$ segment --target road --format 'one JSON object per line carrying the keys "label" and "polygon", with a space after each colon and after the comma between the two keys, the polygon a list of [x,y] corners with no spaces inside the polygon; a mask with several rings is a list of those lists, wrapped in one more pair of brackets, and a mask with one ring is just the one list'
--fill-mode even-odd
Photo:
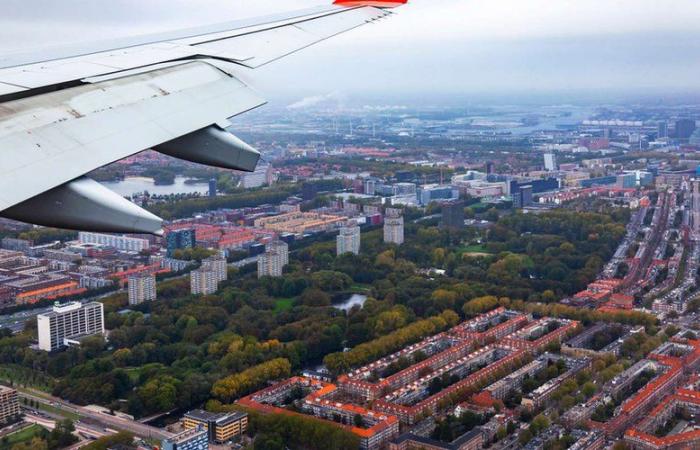
{"label": "road", "polygon": [[156,439],[161,440],[172,436],[173,434],[159,428],[154,427],[134,421],[93,411],[78,405],[73,404],[59,398],[42,393],[38,395],[33,394],[25,390],[20,392],[20,396],[25,397],[67,412],[75,414],[82,418],[86,418],[91,420],[100,425],[105,432],[107,428],[118,430],[127,431],[139,437],[146,439]]}

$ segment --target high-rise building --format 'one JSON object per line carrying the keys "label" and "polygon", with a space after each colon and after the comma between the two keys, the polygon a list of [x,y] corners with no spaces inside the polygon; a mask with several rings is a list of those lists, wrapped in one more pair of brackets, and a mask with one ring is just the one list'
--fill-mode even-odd
{"label": "high-rise building", "polygon": [[556,154],[552,153],[545,153],[544,156],[544,166],[547,171],[554,171],[558,170],[557,160],[556,158]]}
{"label": "high-rise building", "polygon": [[170,231],[166,236],[166,248],[168,257],[172,257],[175,250],[180,249],[194,248],[196,241],[196,234],[194,229],[181,229]]}
{"label": "high-rise building", "polygon": [[689,139],[692,135],[696,128],[696,121],[692,119],[680,119],[675,122],[675,137],[678,139]]}
{"label": "high-rise building", "polygon": [[17,391],[8,387],[0,386],[0,425],[7,423],[21,415],[21,411],[18,399]]}
{"label": "high-rise building", "polygon": [[359,254],[361,239],[360,227],[356,225],[342,227],[336,240],[337,248],[337,255],[341,255],[347,253]]}
{"label": "high-rise building", "polygon": [[418,201],[422,205],[427,205],[433,201],[456,199],[459,198],[459,189],[453,187],[448,185],[425,185],[418,189],[417,194]]}
{"label": "high-rise building", "polygon": [[258,278],[266,276],[277,277],[282,276],[284,267],[288,264],[289,259],[288,252],[288,245],[281,241],[274,241],[267,245],[265,253],[261,254],[258,259]]}
{"label": "high-rise building", "polygon": [[217,282],[227,281],[227,261],[221,254],[212,256],[202,261],[202,268],[214,272]]}
{"label": "high-rise building", "polygon": [[138,305],[145,302],[156,300],[157,295],[156,292],[156,279],[154,275],[150,273],[139,273],[128,278],[128,299],[130,305]]}
{"label": "high-rise building", "polygon": [[184,431],[162,441],[162,450],[209,450],[209,438],[207,428],[199,424],[197,427],[189,428]]}
{"label": "high-rise building", "polygon": [[404,220],[403,216],[386,216],[384,223],[384,243],[393,243],[399,245],[403,244],[404,240]]}
{"label": "high-rise building", "polygon": [[442,204],[442,218],[441,227],[455,229],[463,229],[465,225],[464,202],[460,201],[455,201],[451,202],[446,202]]}
{"label": "high-rise building", "polygon": [[211,197],[216,197],[217,193],[217,179],[213,178],[209,180],[209,182],[208,187],[209,185],[208,196]]}
{"label": "high-rise building", "polygon": [[218,289],[218,278],[216,272],[208,268],[201,268],[191,272],[190,275],[191,295],[210,295],[215,293]]}
{"label": "high-rise building", "polygon": [[662,121],[658,123],[657,136],[660,139],[669,137],[668,136],[668,124],[666,121]]}
{"label": "high-rise building", "polygon": [[485,166],[486,174],[493,174],[494,172],[494,166],[495,166],[494,162],[490,161],[488,161]]}
{"label": "high-rise building", "polygon": [[112,247],[121,251],[139,252],[148,249],[150,245],[149,241],[145,239],[116,235],[87,232],[79,232],[79,241],[83,244],[94,244]]}
{"label": "high-rise building", "polygon": [[533,195],[533,190],[532,186],[528,185],[526,186],[521,186],[518,191],[512,194],[513,203],[513,207],[517,209],[524,208],[533,205],[533,200],[532,193]]}
{"label": "high-rise building", "polygon": [[76,340],[84,336],[100,334],[104,334],[104,313],[102,303],[94,302],[83,304],[79,302],[72,302],[64,305],[55,305],[50,312],[37,315],[39,349],[47,351],[52,351],[63,347],[71,343],[66,341]]}
{"label": "high-rise building", "polygon": [[289,264],[289,247],[287,243],[281,240],[277,239],[270,242],[266,245],[266,251],[271,252],[277,252],[281,254],[283,266]]}
{"label": "high-rise building", "polygon": [[375,195],[377,183],[377,179],[373,178],[368,178],[364,180],[364,194],[369,195]]}

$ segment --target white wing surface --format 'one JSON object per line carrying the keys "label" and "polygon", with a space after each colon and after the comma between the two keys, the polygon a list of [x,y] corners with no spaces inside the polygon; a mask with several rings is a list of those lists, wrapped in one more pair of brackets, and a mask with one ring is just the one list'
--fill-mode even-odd
{"label": "white wing surface", "polygon": [[125,40],[47,50],[41,54],[0,57],[0,215],[42,225],[101,231],[158,233],[163,221],[83,176],[93,170],[149,148],[180,158],[215,166],[250,171],[254,170],[260,155],[254,149],[224,130],[228,119],[266,103],[256,92],[240,80],[239,75],[338,34],[375,21],[391,14],[388,9],[406,1],[356,1],[338,0],[335,4],[264,18],[229,23]]}

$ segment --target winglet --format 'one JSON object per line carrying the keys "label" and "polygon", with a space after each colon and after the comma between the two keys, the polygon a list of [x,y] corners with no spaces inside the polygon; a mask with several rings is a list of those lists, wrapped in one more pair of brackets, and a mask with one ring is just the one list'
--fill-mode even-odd
{"label": "winglet", "polygon": [[371,6],[381,8],[392,8],[400,6],[404,4],[408,3],[408,0],[335,0],[334,4],[341,6],[353,7],[360,6]]}

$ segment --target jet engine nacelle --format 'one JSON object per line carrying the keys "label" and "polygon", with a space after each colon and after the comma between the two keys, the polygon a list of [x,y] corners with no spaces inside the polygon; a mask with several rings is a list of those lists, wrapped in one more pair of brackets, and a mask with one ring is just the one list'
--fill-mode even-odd
{"label": "jet engine nacelle", "polygon": [[230,133],[216,125],[208,127],[154,147],[154,150],[164,154],[189,161],[222,168],[246,171],[250,172],[254,171],[260,158],[260,153],[252,147]]}
{"label": "jet engine nacelle", "polygon": [[91,179],[83,177],[67,183],[2,211],[2,217],[45,226],[78,230],[123,233],[145,233],[162,235],[162,219],[136,205]]}

